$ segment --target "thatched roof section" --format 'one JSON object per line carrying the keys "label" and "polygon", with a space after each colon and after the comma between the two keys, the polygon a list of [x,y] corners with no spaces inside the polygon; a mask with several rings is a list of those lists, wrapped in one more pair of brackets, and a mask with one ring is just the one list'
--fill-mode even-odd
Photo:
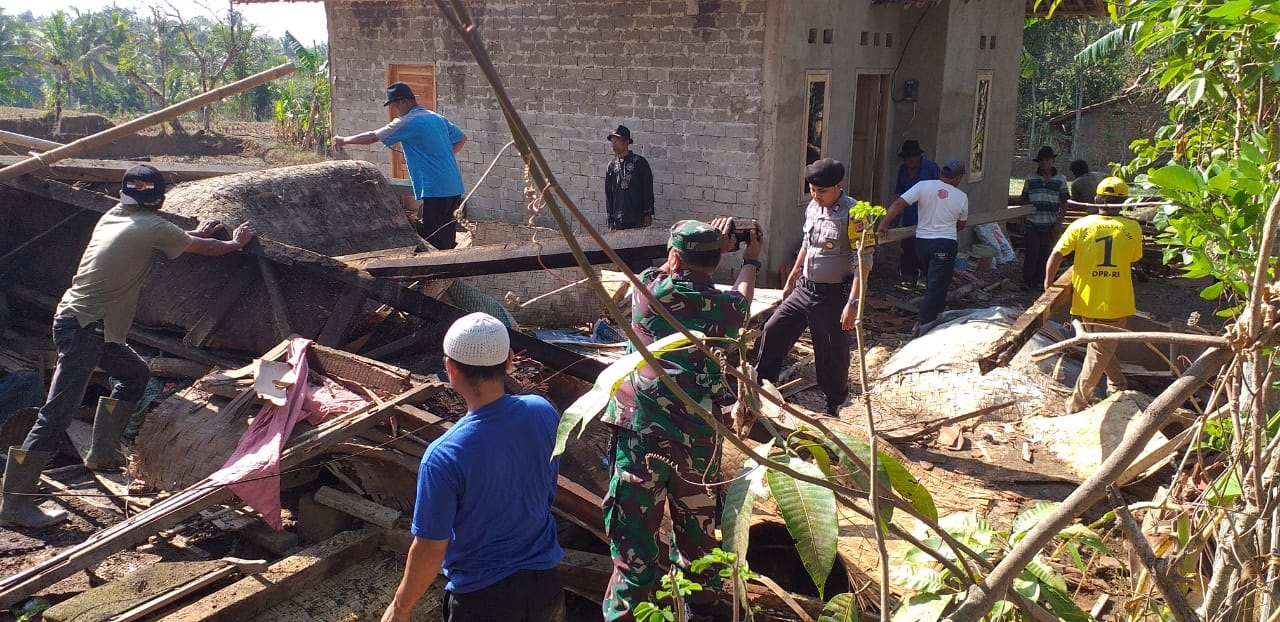
{"label": "thatched roof section", "polygon": [[362,161],[333,161],[216,177],[180,185],[167,193],[164,211],[200,219],[218,219],[231,228],[247,220],[251,221],[262,237],[332,256],[411,246],[421,242],[381,172],[373,164]]}

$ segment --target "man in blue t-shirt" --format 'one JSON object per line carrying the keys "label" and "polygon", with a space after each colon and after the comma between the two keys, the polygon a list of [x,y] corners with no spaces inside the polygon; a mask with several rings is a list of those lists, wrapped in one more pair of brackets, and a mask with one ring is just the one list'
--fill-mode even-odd
{"label": "man in blue t-shirt", "polygon": [[467,405],[468,413],[426,449],[420,466],[417,495],[411,531],[414,536],[402,580],[382,618],[383,622],[409,621],[413,606],[420,600],[442,569],[448,580],[444,604],[446,622],[473,620],[508,620],[534,622],[561,622],[565,616],[563,588],[557,566],[563,556],[551,510],[556,491],[559,459],[550,460],[560,416],[551,404],[539,396],[505,394],[504,380],[511,358],[509,335],[503,323],[484,313],[472,313],[452,323],[443,340],[444,362],[450,383]]}
{"label": "man in blue t-shirt", "polygon": [[350,136],[333,136],[332,143],[336,149],[348,144],[365,145],[380,141],[388,147],[400,144],[416,198],[422,201],[419,212],[418,234],[439,250],[456,248],[456,222],[454,213],[460,204],[464,188],[456,155],[466,143],[466,135],[445,117],[418,104],[411,88],[405,83],[397,82],[387,87],[387,100],[385,104],[397,117],[382,128]]}

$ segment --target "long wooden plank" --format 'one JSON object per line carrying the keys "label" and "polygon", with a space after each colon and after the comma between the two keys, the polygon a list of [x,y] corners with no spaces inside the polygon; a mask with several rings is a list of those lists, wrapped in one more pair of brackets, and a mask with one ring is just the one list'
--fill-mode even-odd
{"label": "long wooden plank", "polygon": [[378,551],[382,536],[382,530],[371,527],[358,530],[344,532],[273,564],[264,572],[238,581],[172,613],[156,619],[168,622],[236,622],[249,620],[321,581]]}
{"label": "long wooden plank", "polygon": [[[365,293],[367,297],[415,316],[434,321],[451,321],[465,314],[462,310],[392,281],[376,278],[368,273],[316,252],[258,237],[243,252],[264,257],[282,265],[295,265],[356,288]],[[511,346],[517,353],[522,352],[555,371],[560,371],[581,379],[593,382],[604,369],[604,364],[556,345],[547,343],[515,330],[510,330]],[[60,182],[27,176],[3,182],[17,188],[82,208],[105,212],[116,204],[115,199],[99,193],[70,186]],[[189,230],[198,225],[194,219],[161,212],[165,218]]]}
{"label": "long wooden plank", "polygon": [[978,362],[981,373],[985,374],[1008,363],[1053,313],[1065,307],[1070,301],[1071,293],[1070,270],[1062,274],[1014,323],[998,341],[979,357]]}
{"label": "long wooden plank", "polygon": [[[530,271],[546,268],[563,268],[577,265],[569,250],[568,242],[555,233],[543,234],[546,239],[535,242],[521,242],[498,245],[488,245],[427,253],[401,258],[375,258],[354,263],[376,277],[412,278],[443,278]],[[602,233],[606,242],[625,260],[651,260],[666,257],[669,234],[665,228],[645,228]],[[594,265],[612,263],[592,240],[581,241],[585,257]]]}
{"label": "long wooden plank", "polygon": [[[128,160],[69,158],[51,165],[46,172],[40,175],[56,180],[69,182],[120,183],[124,172],[139,162]],[[267,167],[261,166],[203,164],[176,162],[165,162],[159,165],[163,170],[165,178],[172,183],[177,183],[227,175],[262,170]],[[27,158],[16,156],[0,156],[0,167],[14,164]]]}
{"label": "long wooden plank", "polygon": [[[175,525],[201,511],[228,500],[231,494],[227,488],[206,478],[182,492],[158,502],[144,512],[89,536],[81,545],[63,551],[48,560],[8,577],[0,578],[0,608],[8,608],[35,593],[79,571],[92,566],[121,550],[136,545],[161,530]],[[280,459],[281,470],[286,471],[297,467],[331,447],[386,420],[398,405],[419,401],[444,387],[440,382],[430,381],[418,385],[388,401],[366,407],[330,420],[313,429],[294,435]]]}
{"label": "long wooden plank", "polygon": [[266,83],[294,72],[296,68],[292,62],[284,64],[201,94],[155,112],[51,150],[0,169],[0,183],[42,169],[53,163],[79,154],[96,146],[109,143],[199,108]]}

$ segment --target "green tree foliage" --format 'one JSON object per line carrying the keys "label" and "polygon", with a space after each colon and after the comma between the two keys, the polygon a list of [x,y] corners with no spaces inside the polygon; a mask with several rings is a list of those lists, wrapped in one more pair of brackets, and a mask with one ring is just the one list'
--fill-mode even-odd
{"label": "green tree foliage", "polygon": [[1117,96],[1127,86],[1126,81],[1140,74],[1138,62],[1129,52],[1097,58],[1087,64],[1076,59],[1077,53],[1115,27],[1110,21],[1096,19],[1054,19],[1029,19],[1023,33],[1022,79],[1019,84],[1018,133],[1029,138],[1028,148],[1032,150],[1045,143],[1067,144],[1070,137],[1057,135],[1061,130],[1048,127],[1045,120]]}
{"label": "green tree foliage", "polygon": [[[164,107],[279,64],[287,58],[284,40],[262,35],[236,11],[210,16],[184,16],[169,7],[157,5],[140,11],[111,7],[99,11],[63,10],[44,17],[12,16],[0,11],[0,105],[38,106],[50,108],[60,115],[63,108],[87,110],[112,115],[134,116]],[[268,85],[215,104],[206,115],[239,120],[267,120],[274,117],[276,95]],[[325,118],[310,125],[327,130],[328,103],[327,72],[313,72],[312,76],[300,80],[309,98],[321,98],[316,111]],[[328,52],[321,45],[310,51],[324,58]]]}
{"label": "green tree foliage", "polygon": [[1275,3],[1235,0],[1220,4],[1189,4],[1168,0],[1134,1],[1123,14],[1124,30],[1134,49],[1150,58],[1152,71],[1170,106],[1169,122],[1151,139],[1134,142],[1135,157],[1125,172],[1170,201],[1157,215],[1167,259],[1179,259],[1189,277],[1213,276],[1214,283],[1201,292],[1203,298],[1224,300],[1223,316],[1238,312],[1250,286],[1249,279],[1260,253],[1260,224],[1268,202],[1280,189],[1277,174],[1277,124],[1280,108],[1280,8]]}

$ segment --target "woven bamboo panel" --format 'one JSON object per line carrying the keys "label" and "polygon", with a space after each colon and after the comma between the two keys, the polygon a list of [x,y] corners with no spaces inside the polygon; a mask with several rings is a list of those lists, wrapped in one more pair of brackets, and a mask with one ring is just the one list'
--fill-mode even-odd
{"label": "woven bamboo panel", "polygon": [[149,413],[135,440],[131,469],[135,478],[155,489],[169,491],[181,490],[199,481],[219,469],[233,452],[247,425],[248,408],[223,408],[229,401],[196,388],[188,388],[163,401]]}
{"label": "woven bamboo panel", "polygon": [[[586,284],[578,285],[524,306],[519,306],[527,301],[582,279],[582,271],[577,268],[554,269],[484,276],[467,279],[470,283],[485,293],[501,301],[521,325],[562,327],[586,324],[604,315],[604,308]],[[554,230],[507,223],[486,221],[473,223],[474,245],[483,245],[532,240],[536,232],[538,239],[554,239],[560,235]],[[601,274],[597,267],[595,275]]]}

